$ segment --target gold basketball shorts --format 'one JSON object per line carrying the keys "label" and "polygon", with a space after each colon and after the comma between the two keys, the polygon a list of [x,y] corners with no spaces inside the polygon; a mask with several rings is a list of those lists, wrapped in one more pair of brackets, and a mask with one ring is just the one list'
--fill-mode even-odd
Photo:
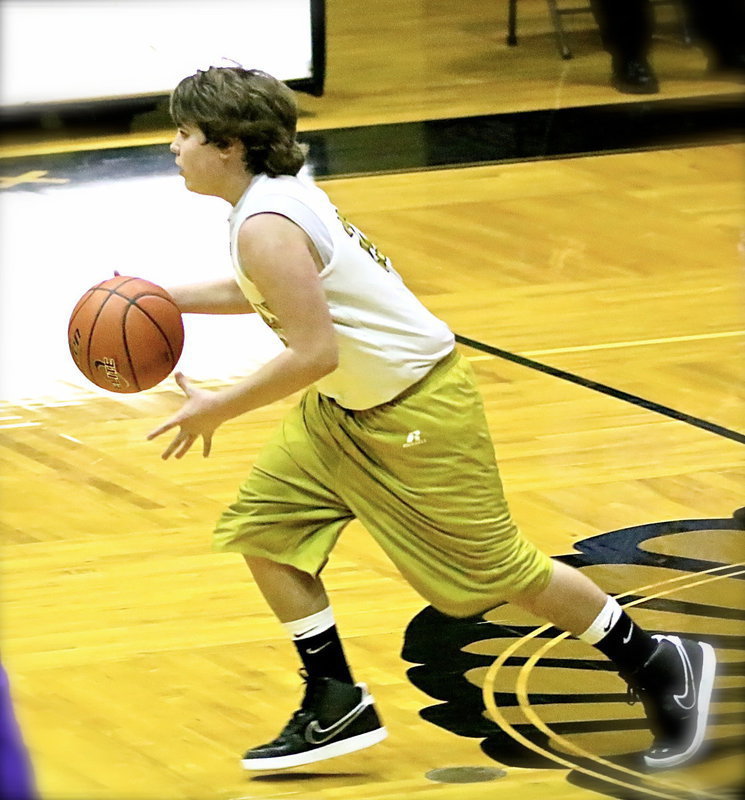
{"label": "gold basketball shorts", "polygon": [[481,398],[468,360],[454,351],[418,382],[390,402],[368,410],[350,411],[313,389],[307,391],[260,454],[250,475],[240,488],[238,498],[221,516],[214,534],[214,549],[263,557],[315,575],[321,571],[343,527],[356,517],[382,548],[411,586],[437,609],[446,614],[462,617],[482,613],[520,593],[537,594],[547,586],[552,572],[552,560],[521,535],[512,519],[504,496]]}

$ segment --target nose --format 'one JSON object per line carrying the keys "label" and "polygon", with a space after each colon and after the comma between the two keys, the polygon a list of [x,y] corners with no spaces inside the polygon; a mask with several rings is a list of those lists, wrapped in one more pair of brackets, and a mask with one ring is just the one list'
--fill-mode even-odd
{"label": "nose", "polygon": [[169,148],[171,153],[175,155],[179,155],[179,150],[175,140],[170,144]]}

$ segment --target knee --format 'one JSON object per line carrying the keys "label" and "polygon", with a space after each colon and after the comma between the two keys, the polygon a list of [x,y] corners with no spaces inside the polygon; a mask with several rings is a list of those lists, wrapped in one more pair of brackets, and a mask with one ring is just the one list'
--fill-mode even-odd
{"label": "knee", "polygon": [[280,585],[285,585],[289,582],[296,586],[301,585],[310,586],[321,582],[319,577],[292,565],[261,556],[243,554],[244,559],[255,581],[261,586],[265,586],[269,583]]}

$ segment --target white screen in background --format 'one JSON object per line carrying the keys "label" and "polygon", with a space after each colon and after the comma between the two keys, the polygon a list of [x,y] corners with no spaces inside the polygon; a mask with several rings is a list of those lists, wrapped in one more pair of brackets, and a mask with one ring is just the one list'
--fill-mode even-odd
{"label": "white screen in background", "polygon": [[124,97],[169,93],[181,78],[212,65],[226,67],[232,60],[246,67],[260,68],[285,81],[311,77],[311,25],[310,0],[1,0],[0,13],[0,105],[5,106]]}

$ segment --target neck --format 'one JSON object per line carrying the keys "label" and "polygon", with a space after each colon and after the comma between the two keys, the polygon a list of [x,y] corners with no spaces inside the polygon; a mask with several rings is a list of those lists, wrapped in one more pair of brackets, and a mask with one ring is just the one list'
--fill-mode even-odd
{"label": "neck", "polygon": [[237,176],[226,185],[220,195],[224,199],[232,206],[235,207],[245,192],[254,177],[252,173],[244,173],[243,175]]}

